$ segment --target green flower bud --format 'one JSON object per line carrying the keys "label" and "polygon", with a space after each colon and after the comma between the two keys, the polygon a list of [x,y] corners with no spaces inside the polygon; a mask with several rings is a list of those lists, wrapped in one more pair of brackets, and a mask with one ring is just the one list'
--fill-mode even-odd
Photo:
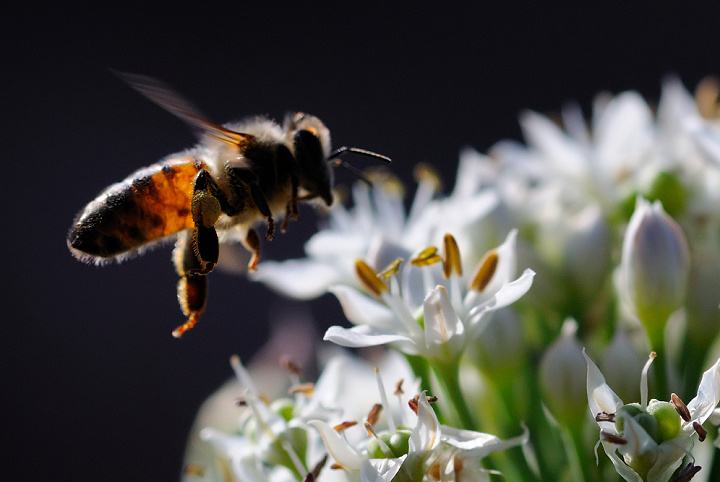
{"label": "green flower bud", "polygon": [[391,454],[387,454],[382,448],[380,443],[376,438],[372,438],[369,442],[367,447],[368,457],[377,459],[384,458],[390,458],[401,457],[409,452],[409,439],[411,434],[410,430],[400,429],[396,432],[392,433],[386,431],[378,433],[377,436],[382,442],[390,448]]}
{"label": "green flower bud", "polygon": [[280,416],[287,422],[293,419],[295,406],[293,401],[286,398],[281,398],[283,399],[278,399],[272,402],[270,406],[271,410]]}
{"label": "green flower bud", "polygon": [[674,406],[669,402],[653,400],[648,407],[647,412],[654,417],[657,422],[658,429],[656,442],[661,443],[664,441],[669,440],[677,436],[681,429],[681,419]]}
{"label": "green flower bud", "polygon": [[659,429],[657,420],[651,415],[645,412],[642,412],[634,416],[635,421],[639,424],[652,439],[658,442]]}
{"label": "green flower bud", "polygon": [[624,429],[624,417],[620,416],[621,414],[625,414],[630,417],[634,417],[644,412],[640,404],[638,403],[633,403],[622,406],[618,411],[616,415],[615,428],[619,433],[623,433]]}
{"label": "green flower bud", "polygon": [[262,449],[261,457],[264,462],[271,465],[280,465],[286,467],[292,471],[296,470],[295,466],[287,451],[283,446],[283,440],[287,441],[301,460],[306,460],[307,447],[308,441],[308,435],[305,429],[301,427],[291,427],[280,434]]}

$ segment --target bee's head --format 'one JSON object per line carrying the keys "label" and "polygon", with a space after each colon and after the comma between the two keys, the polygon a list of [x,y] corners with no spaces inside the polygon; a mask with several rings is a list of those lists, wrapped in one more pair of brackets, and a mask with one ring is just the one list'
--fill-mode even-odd
{"label": "bee's head", "polygon": [[284,127],[294,151],[295,157],[299,165],[299,178],[300,186],[310,194],[320,197],[329,207],[333,201],[332,189],[333,183],[333,170],[327,161],[330,154],[330,133],[326,126],[316,117],[302,113],[293,113],[286,117]]}

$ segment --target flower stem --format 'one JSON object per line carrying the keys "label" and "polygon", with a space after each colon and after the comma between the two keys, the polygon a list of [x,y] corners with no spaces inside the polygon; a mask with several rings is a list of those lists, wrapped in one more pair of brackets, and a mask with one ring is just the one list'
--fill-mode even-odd
{"label": "flower stem", "polygon": [[563,443],[569,464],[572,480],[578,482],[590,482],[596,480],[594,473],[590,471],[587,463],[583,463],[589,459],[589,455],[584,449],[585,445],[582,438],[582,423],[574,427],[564,427],[561,432]]}
{"label": "flower stem", "polygon": [[654,387],[653,391],[655,398],[663,400],[669,399],[667,367],[668,363],[665,347],[665,342],[664,323],[660,327],[648,332],[648,336],[652,350],[656,353],[657,359],[652,368]]}
{"label": "flower stem", "polygon": [[463,395],[459,378],[459,362],[456,360],[448,363],[436,362],[430,364],[443,390],[443,395],[448,399],[455,410],[460,428],[471,430],[476,430],[477,426],[472,413]]}

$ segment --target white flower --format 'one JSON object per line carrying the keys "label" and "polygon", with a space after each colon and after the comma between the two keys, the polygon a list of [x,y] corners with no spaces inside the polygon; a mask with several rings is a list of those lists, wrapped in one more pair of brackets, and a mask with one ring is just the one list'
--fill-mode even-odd
{"label": "white flower", "polygon": [[327,330],[324,339],[346,347],[358,347],[394,344],[407,354],[421,354],[432,359],[447,361],[456,360],[468,342],[478,335],[486,324],[490,313],[511,304],[524,295],[532,285],[534,271],[527,269],[515,280],[515,234],[513,230],[502,245],[490,252],[480,264],[473,277],[464,279],[459,249],[453,237],[447,234],[444,240],[444,256],[440,256],[436,247],[426,248],[401,269],[399,260],[379,275],[365,261],[357,261],[356,266],[358,276],[368,291],[373,294],[372,298],[350,286],[336,286],[330,289],[338,298],[348,319],[357,326],[351,328],[333,326]]}
{"label": "white flower", "polygon": [[409,212],[405,212],[402,196],[402,188],[396,180],[378,179],[372,189],[361,182],[353,186],[354,207],[347,209],[338,202],[330,211],[327,226],[312,236],[305,246],[306,258],[278,262],[263,261],[252,277],[291,297],[305,299],[313,298],[324,294],[331,285],[340,284],[359,286],[354,275],[353,259],[367,259],[373,265],[385,265],[397,257],[406,257],[411,253],[440,239],[443,233],[437,226],[458,233],[461,246],[487,250],[487,241],[496,242],[495,238],[478,240],[478,233],[486,233],[480,226],[497,205],[497,197],[492,191],[470,192],[459,188],[450,196],[434,199],[439,187],[438,178],[427,169],[419,169],[418,186]]}
{"label": "white flower", "polygon": [[[385,417],[387,430],[378,430],[375,418],[378,412],[372,411],[363,427],[370,438],[369,442],[352,444],[345,435],[347,423],[334,428],[325,422],[319,421],[309,422],[320,434],[329,454],[339,467],[346,473],[348,480],[357,480],[371,482],[390,482],[400,471],[404,472],[403,480],[423,480],[425,473],[441,480],[461,480],[465,481],[486,480],[487,472],[479,465],[480,459],[495,451],[503,450],[528,442],[527,433],[509,440],[504,441],[492,435],[472,431],[456,429],[440,425],[425,393],[420,393],[403,406],[401,395],[397,396],[403,409],[401,420],[395,421],[392,416]],[[381,379],[378,373],[378,388],[383,402],[382,407],[386,407],[388,398]]]}
{"label": "white flower", "polygon": [[703,424],[711,415],[720,401],[720,359],[703,374],[696,396],[686,406],[673,393],[672,404],[655,400],[648,401],[647,372],[654,358],[652,353],[642,372],[640,388],[641,404],[625,404],[607,384],[601,372],[592,360],[586,355],[587,373],[587,394],[590,411],[601,430],[601,442],[606,453],[611,460],[616,470],[628,482],[667,482],[692,448],[695,436],[704,439]]}
{"label": "white flower", "polygon": [[[682,228],[663,210],[662,204],[658,201],[651,204],[640,196],[624,237],[620,272],[621,294],[629,304],[633,312],[645,325],[649,332],[664,326],[670,314],[679,308],[684,302],[690,265],[689,250]],[[664,347],[652,347],[660,350]]]}

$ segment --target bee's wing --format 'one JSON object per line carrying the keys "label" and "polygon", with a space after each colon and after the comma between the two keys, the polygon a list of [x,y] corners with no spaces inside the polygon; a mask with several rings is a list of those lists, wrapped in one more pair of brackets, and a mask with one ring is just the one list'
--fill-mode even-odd
{"label": "bee's wing", "polygon": [[154,103],[178,117],[192,126],[221,141],[237,147],[241,149],[245,147],[252,136],[248,134],[233,131],[207,119],[204,115],[187,100],[168,85],[156,79],[138,74],[115,72],[118,76],[126,82],[134,89],[142,94]]}

